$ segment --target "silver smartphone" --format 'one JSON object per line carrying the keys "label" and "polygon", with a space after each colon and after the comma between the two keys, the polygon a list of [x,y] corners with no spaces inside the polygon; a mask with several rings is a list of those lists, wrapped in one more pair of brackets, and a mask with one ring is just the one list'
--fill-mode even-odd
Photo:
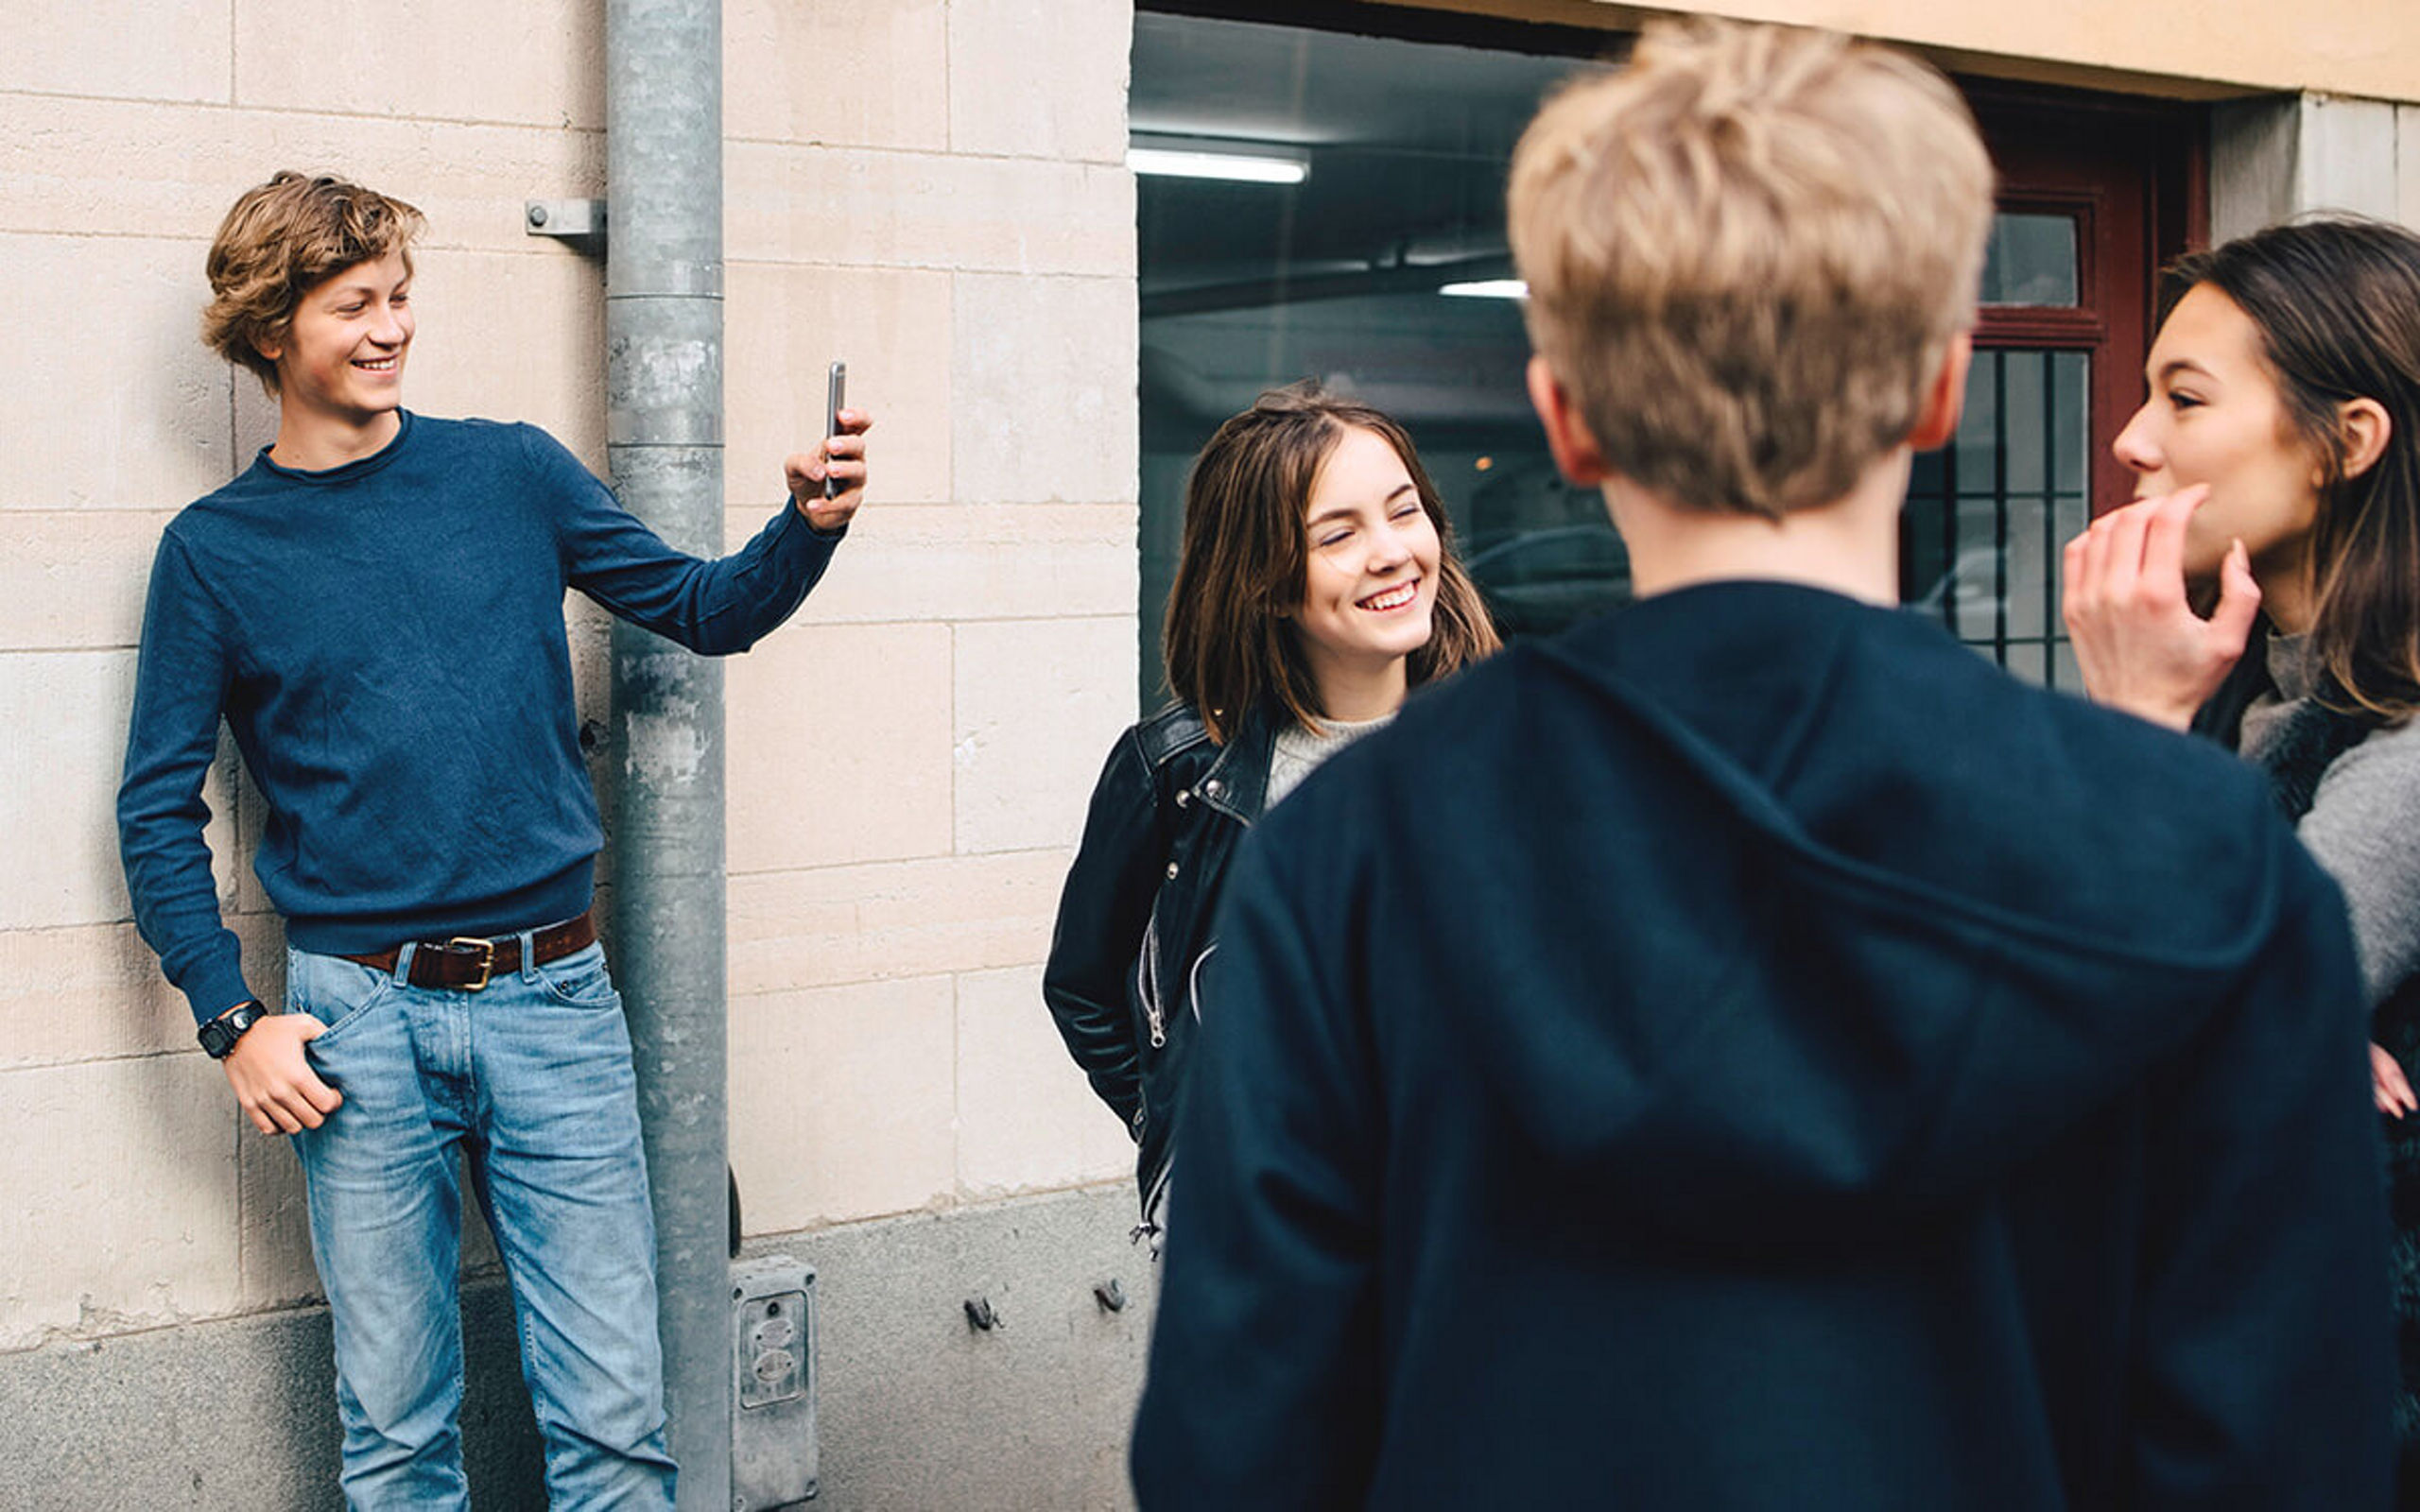
{"label": "silver smartphone", "polygon": [[[827,438],[840,435],[840,413],[844,404],[846,382],[846,362],[835,360],[829,366],[827,390],[827,418],[825,433]],[[828,469],[829,458],[827,453],[827,476],[824,483],[824,495],[827,499],[836,497],[839,490],[837,480],[830,476]]]}

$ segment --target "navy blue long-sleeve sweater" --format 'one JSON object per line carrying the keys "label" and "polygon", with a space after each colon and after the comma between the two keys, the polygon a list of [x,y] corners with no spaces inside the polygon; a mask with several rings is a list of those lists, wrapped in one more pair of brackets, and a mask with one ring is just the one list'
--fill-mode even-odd
{"label": "navy blue long-sleeve sweater", "polygon": [[745,548],[707,562],[668,547],[554,439],[531,426],[406,415],[398,437],[378,454],[324,472],[296,472],[261,456],[239,477],[182,511],[165,529],[151,574],[118,816],[123,860],[139,929],[201,1021],[249,998],[235,937],[222,923],[203,828],[210,815],[200,793],[222,714],[269,809],[255,870],[297,947],[335,954],[380,951],[406,938],[506,933],[577,915],[588,905],[601,826],[581,755],[562,601],[575,587],[618,615],[707,655],[742,651],[791,614],[825,569],[838,537],[818,534],[788,502]]}

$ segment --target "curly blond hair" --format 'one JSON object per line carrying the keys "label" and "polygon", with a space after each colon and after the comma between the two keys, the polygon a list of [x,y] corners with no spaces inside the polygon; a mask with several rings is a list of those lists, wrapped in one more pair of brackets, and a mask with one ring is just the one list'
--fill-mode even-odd
{"label": "curly blond hair", "polygon": [[201,318],[203,342],[228,361],[250,369],[272,395],[277,391],[276,367],[263,348],[282,345],[297,307],[308,289],[346,268],[401,251],[409,269],[409,245],[425,222],[415,207],[337,177],[285,170],[240,196],[221,223],[208,254],[207,273],[213,296]]}

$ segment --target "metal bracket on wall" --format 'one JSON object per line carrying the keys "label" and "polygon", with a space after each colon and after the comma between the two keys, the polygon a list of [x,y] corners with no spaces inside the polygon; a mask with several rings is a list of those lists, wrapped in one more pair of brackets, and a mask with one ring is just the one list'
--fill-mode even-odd
{"label": "metal bracket on wall", "polygon": [[734,1369],[732,1483],[734,1512],[792,1506],[817,1496],[819,1487],[815,1354],[816,1272],[804,1263],[784,1255],[734,1263],[732,1269]]}
{"label": "metal bracket on wall", "polygon": [[532,199],[525,202],[525,229],[529,235],[550,237],[592,248],[603,245],[607,229],[607,201],[600,199]]}

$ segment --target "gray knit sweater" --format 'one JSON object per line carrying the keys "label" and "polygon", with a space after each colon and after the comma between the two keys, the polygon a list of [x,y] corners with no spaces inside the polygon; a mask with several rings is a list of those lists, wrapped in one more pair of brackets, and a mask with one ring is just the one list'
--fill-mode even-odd
{"label": "gray knit sweater", "polygon": [[[2326,766],[2309,810],[2298,825],[2298,835],[2345,894],[2366,986],[2374,1005],[2382,1001],[2420,966],[2420,720],[2371,733]],[[2303,636],[2272,635],[2267,647],[2269,674],[2278,692],[2256,700],[2243,714],[2240,742],[2241,754],[2256,761],[2283,729],[2287,713],[2311,694],[2319,676]]]}
{"label": "gray knit sweater", "polygon": [[1289,720],[1274,739],[1264,806],[1272,806],[1289,793],[1322,762],[1355,741],[1392,721],[1393,713],[1371,720],[1355,722],[1322,719],[1322,733],[1315,736]]}

